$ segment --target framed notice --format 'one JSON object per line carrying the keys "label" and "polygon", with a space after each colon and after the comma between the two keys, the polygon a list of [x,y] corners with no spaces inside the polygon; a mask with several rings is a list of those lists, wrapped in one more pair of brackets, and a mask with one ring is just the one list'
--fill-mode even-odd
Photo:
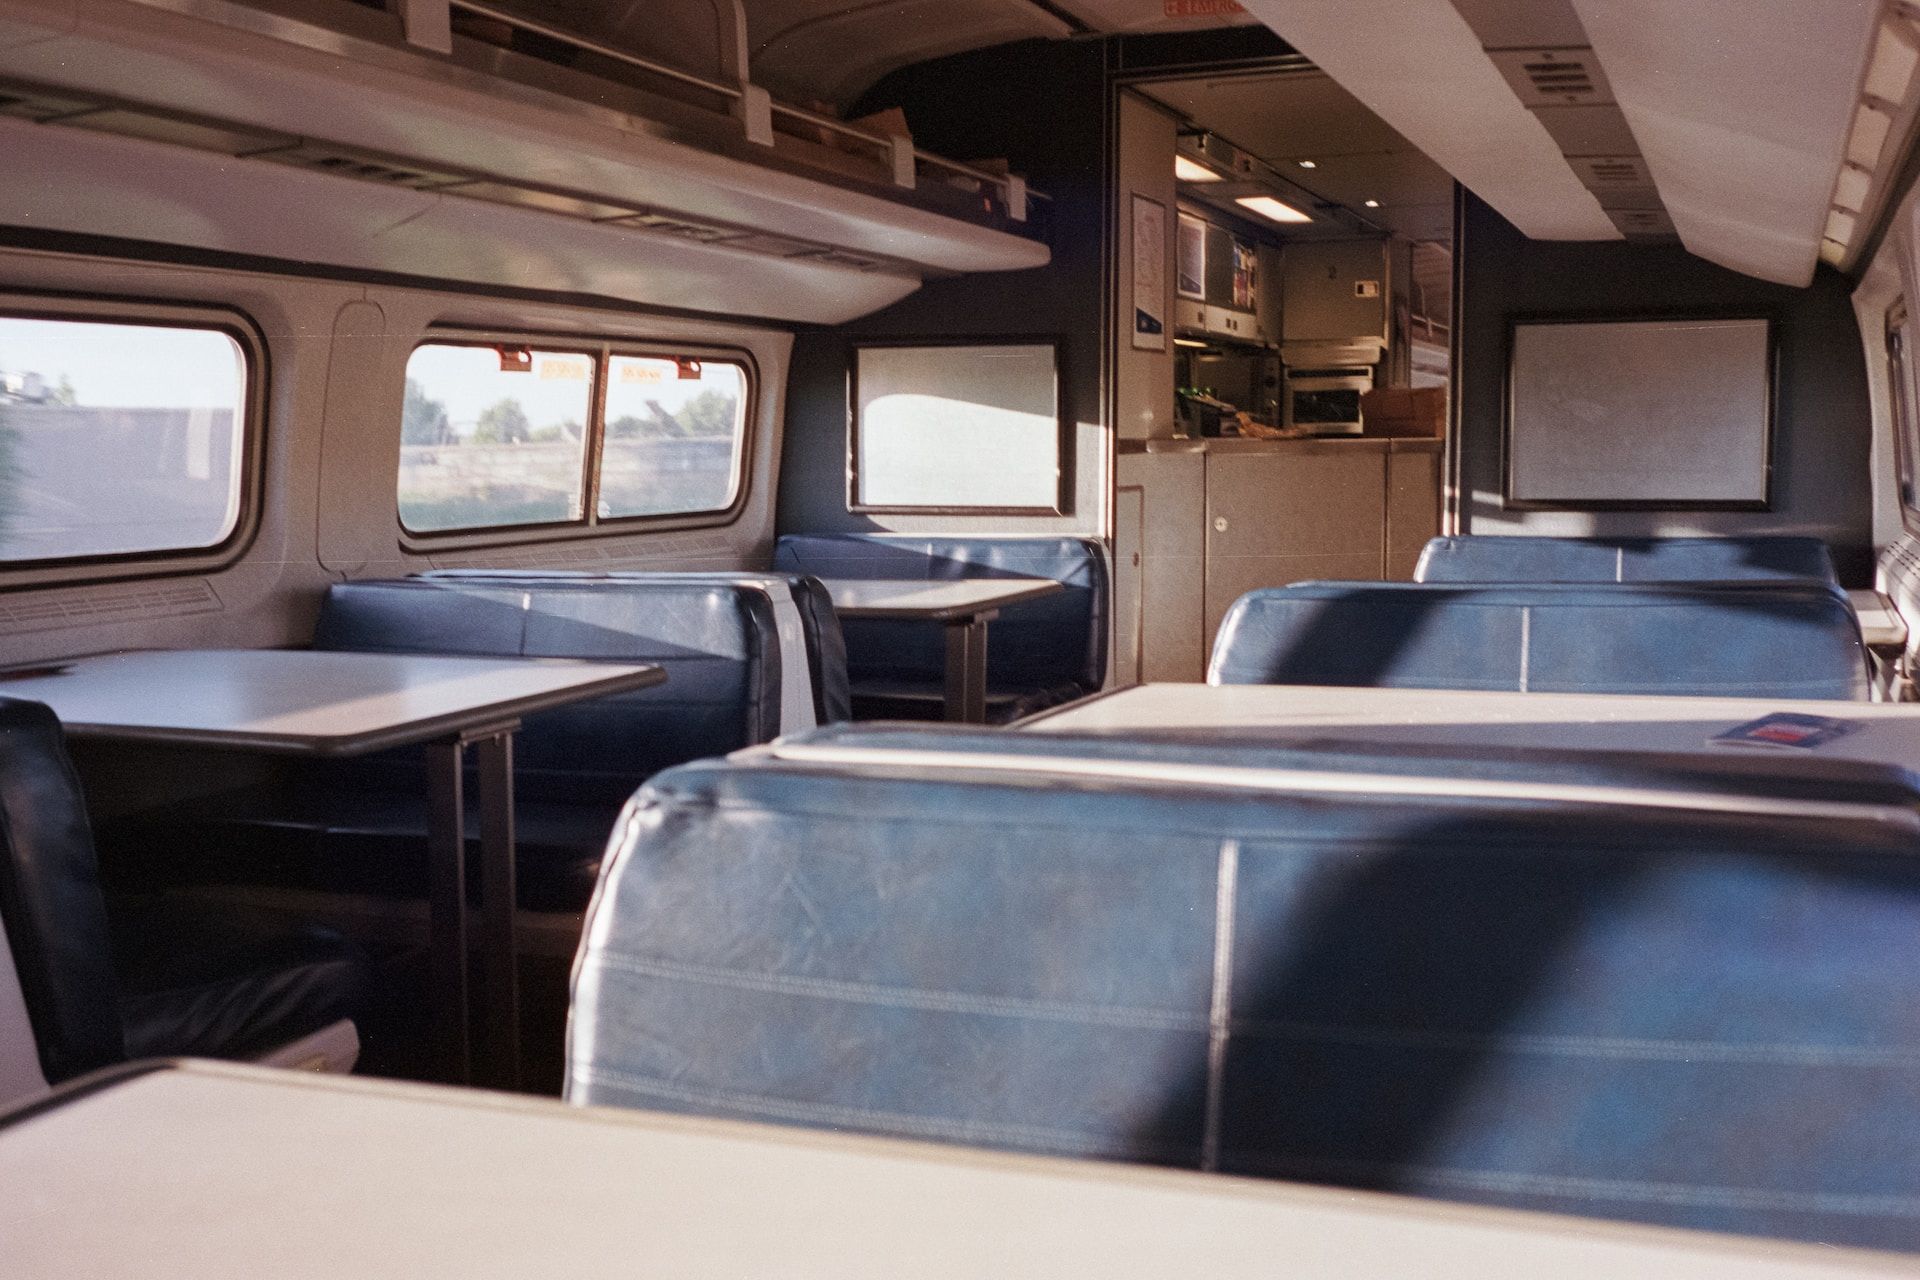
{"label": "framed notice", "polygon": [[1178,236],[1176,286],[1180,296],[1197,299],[1204,298],[1206,259],[1206,224],[1202,220],[1182,212],[1178,217]]}
{"label": "framed notice", "polygon": [[1132,345],[1134,349],[1165,351],[1167,338],[1166,239],[1166,206],[1150,198],[1136,194],[1132,198],[1133,293]]}
{"label": "framed notice", "polygon": [[1646,319],[1549,318],[1516,321],[1510,329],[1506,437],[1506,504],[1512,508],[1636,509],[1766,509],[1770,498],[1775,336],[1769,318],[1757,316],[1707,316]]}

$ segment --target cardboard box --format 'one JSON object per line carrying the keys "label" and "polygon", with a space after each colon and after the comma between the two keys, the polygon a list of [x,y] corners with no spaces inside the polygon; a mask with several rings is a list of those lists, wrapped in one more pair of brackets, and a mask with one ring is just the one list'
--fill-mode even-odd
{"label": "cardboard box", "polygon": [[1361,404],[1364,435],[1372,437],[1417,438],[1441,438],[1445,433],[1447,410],[1447,391],[1443,388],[1401,389],[1373,389],[1363,393]]}

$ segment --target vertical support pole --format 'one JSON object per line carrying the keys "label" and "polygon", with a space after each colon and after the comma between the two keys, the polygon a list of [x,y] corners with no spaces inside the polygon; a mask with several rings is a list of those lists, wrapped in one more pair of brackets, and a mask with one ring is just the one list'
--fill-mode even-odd
{"label": "vertical support pole", "polygon": [[449,0],[389,0],[390,7],[396,9],[401,20],[403,38],[411,45],[441,54],[450,54],[452,49]]}
{"label": "vertical support pole", "polygon": [[462,1085],[471,1082],[470,998],[467,948],[463,757],[465,748],[459,738],[428,743],[425,747],[429,809],[429,999],[431,1004],[436,1055],[448,1081]]}
{"label": "vertical support pole", "polygon": [[721,74],[736,84],[742,93],[732,106],[747,139],[757,145],[773,147],[775,141],[772,117],[772,100],[767,90],[752,84],[750,77],[750,50],[746,10],[743,0],[715,0]]}
{"label": "vertical support pole", "polygon": [[483,1019],[487,1065],[486,1082],[498,1088],[518,1089],[520,1077],[519,993],[515,932],[516,881],[515,828],[512,787],[513,767],[513,736],[510,728],[480,738],[475,742],[481,819],[482,873],[482,969],[486,1008]]}
{"label": "vertical support pole", "polygon": [[949,722],[982,724],[986,722],[986,694],[987,624],[997,613],[991,611],[950,622],[946,626],[945,698],[944,717]]}

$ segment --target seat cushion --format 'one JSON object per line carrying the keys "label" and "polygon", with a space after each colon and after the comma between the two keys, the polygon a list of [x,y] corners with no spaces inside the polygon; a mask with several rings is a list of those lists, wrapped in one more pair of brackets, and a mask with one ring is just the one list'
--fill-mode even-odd
{"label": "seat cushion", "polygon": [[[1906,770],[1745,754],[1686,758],[1690,770],[1519,755],[1496,763],[1086,736],[874,728],[819,734],[657,776],[637,799],[595,904],[576,972],[567,1091],[573,1100],[1180,1166],[1654,1223],[1864,1245],[1920,1249],[1920,1001],[1920,799]],[[1645,804],[1602,805],[1541,794],[1561,781],[1645,795]]]}
{"label": "seat cushion", "polygon": [[333,1023],[359,1017],[367,999],[370,975],[367,956],[339,934],[317,928],[250,934],[238,933],[229,922],[151,905],[120,904],[123,920],[116,926],[124,991],[119,1004],[129,1059],[171,1056],[250,1057],[310,1034]]}
{"label": "seat cushion", "polygon": [[[526,717],[515,744],[516,794],[524,798],[618,804],[648,775],[670,765],[769,740],[779,733],[781,701],[778,632],[765,594],[718,581],[625,584],[607,580],[496,582],[408,579],[335,584],[325,598],[313,642],[318,649],[571,658],[656,663],[667,669],[667,682],[653,688],[588,700]],[[339,771],[347,787],[424,786],[420,751],[409,749],[342,765]]]}
{"label": "seat cushion", "polygon": [[[1109,588],[1104,555],[1098,544],[1087,539],[1050,537],[977,538],[850,534],[788,534],[776,541],[775,568],[825,578],[950,581],[977,578],[1045,578],[1063,583],[1063,592],[1004,608],[988,630],[988,676],[990,687],[1019,695],[1066,686],[1092,693],[1105,681]],[[842,623],[850,679],[857,694],[875,681],[943,688],[945,656],[943,629],[939,624],[850,618]]]}
{"label": "seat cushion", "polygon": [[1844,592],[1824,584],[1464,584],[1319,582],[1250,592],[1231,606],[1218,635],[1207,678],[1211,684],[1278,684],[1867,700],[1871,686],[1858,624]]}
{"label": "seat cushion", "polygon": [[1425,546],[1414,575],[1418,582],[1621,582],[1798,580],[1839,582],[1829,548],[1820,538],[1791,536],[1651,538],[1577,538],[1477,535],[1436,537]]}
{"label": "seat cushion", "polygon": [[752,583],[770,578],[784,582],[801,623],[817,724],[844,722],[851,716],[847,678],[846,653],[841,627],[827,592],[818,580],[807,574],[742,571],[606,571],[502,569],[451,569],[430,571],[416,576],[430,580],[485,582],[539,581],[578,582],[603,581],[636,584],[655,582],[668,586],[700,581]]}

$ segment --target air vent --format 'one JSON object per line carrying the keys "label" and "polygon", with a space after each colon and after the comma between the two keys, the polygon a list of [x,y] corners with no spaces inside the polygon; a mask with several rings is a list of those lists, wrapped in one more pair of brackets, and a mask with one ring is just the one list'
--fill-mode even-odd
{"label": "air vent", "polygon": [[437,170],[365,152],[310,142],[304,142],[295,146],[250,153],[248,157],[385,185],[420,190],[445,188],[471,181],[472,175]]}
{"label": "air vent", "polygon": [[1613,101],[1609,87],[1592,48],[1577,48],[1489,50],[1488,55],[1501,71],[1523,104],[1529,107],[1581,106],[1605,104]]}
{"label": "air vent", "polygon": [[612,225],[634,227],[701,243],[712,243],[734,239],[746,234],[739,229],[698,222],[665,214],[650,213],[612,220]]}
{"label": "air vent", "polygon": [[1635,209],[1631,210],[1608,210],[1608,215],[1622,233],[1630,238],[1669,238],[1677,234],[1670,216],[1664,209]]}
{"label": "air vent", "polygon": [[750,233],[728,241],[728,247],[778,257],[808,256],[817,252],[819,246],[806,242],[779,236],[757,233]]}
{"label": "air vent", "polygon": [[1639,155],[1610,155],[1606,156],[1569,156],[1569,161],[1586,185],[1594,190],[1616,190],[1634,188],[1650,188],[1654,186],[1644,160]]}
{"label": "air vent", "polygon": [[223,604],[204,578],[124,587],[103,587],[29,592],[0,596],[0,633],[17,634],[114,623],[193,615],[219,611]]}

